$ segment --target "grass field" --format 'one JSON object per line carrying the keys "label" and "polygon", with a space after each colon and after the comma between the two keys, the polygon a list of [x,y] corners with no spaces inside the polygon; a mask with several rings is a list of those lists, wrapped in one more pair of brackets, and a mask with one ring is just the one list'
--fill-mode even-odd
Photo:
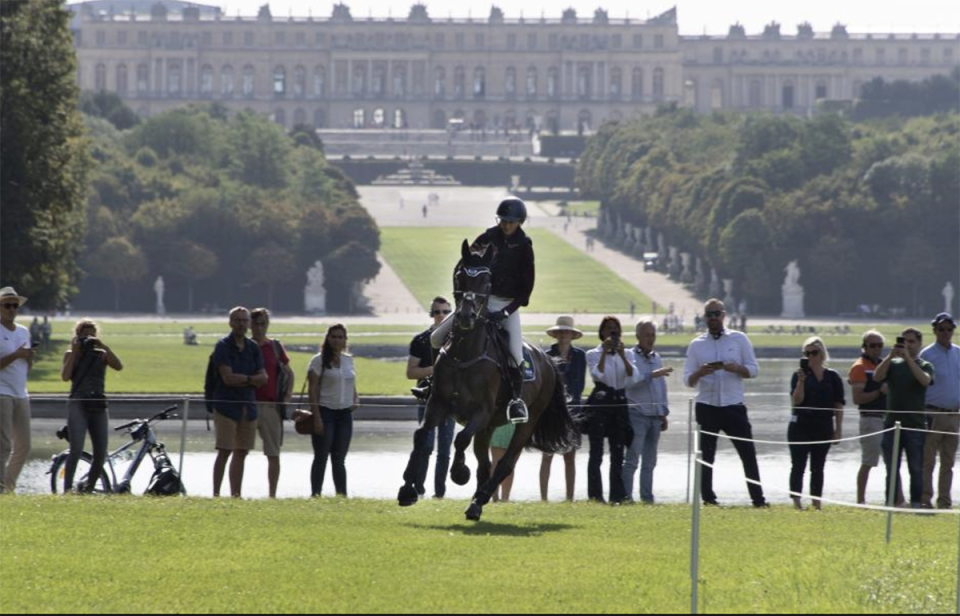
{"label": "grass field", "polygon": [[[535,229],[530,231],[537,255],[537,281],[529,312],[628,313],[631,302],[635,303],[639,313],[652,311],[652,301],[605,266],[585,255],[548,231]],[[476,229],[440,228],[383,228],[381,253],[417,299],[426,306],[437,294],[450,294],[452,271],[459,257],[463,240],[473,241],[478,234]]]}
{"label": "grass field", "polygon": [[[487,507],[482,524],[465,523],[462,513],[466,503],[430,501],[405,510],[390,502],[353,500],[221,501],[195,499],[3,497],[0,509],[0,567],[3,583],[0,612],[69,613],[196,612],[401,613],[684,613],[690,609],[690,511],[682,506],[608,508],[589,504],[507,504]],[[702,610],[720,613],[940,613],[954,610],[957,568],[957,518],[898,517],[893,545],[883,542],[884,515],[836,510],[799,513],[782,508],[765,511],[742,509],[704,511],[701,570]]]}
{"label": "grass field", "polygon": [[[182,330],[189,323],[144,322],[107,322],[101,326],[101,335],[125,363],[125,371],[108,375],[108,393],[200,393],[202,389],[207,360],[217,339],[225,335],[226,326],[207,322],[192,323],[200,338],[200,346],[187,347],[182,342]],[[404,362],[358,358],[357,363],[360,376],[358,383],[361,395],[407,395],[411,383],[405,379]],[[41,355],[30,377],[30,389],[33,394],[67,393],[70,386],[60,380],[60,366],[68,342],[56,339],[53,351]],[[350,328],[351,346],[360,347],[372,345],[405,348],[419,328],[411,326],[364,326]],[[328,323],[319,321],[313,325],[274,323],[270,333],[288,345],[318,345]],[[806,336],[756,334],[750,337],[757,347],[796,349],[797,355]],[[859,333],[849,336],[828,336],[824,339],[831,349],[860,347],[860,337]],[[596,338],[595,328],[600,316],[580,320],[587,336],[578,344],[585,348],[592,347]],[[299,387],[312,354],[291,352],[291,356]],[[683,348],[690,342],[691,334],[660,336],[658,343],[661,348],[672,347]],[[527,327],[524,334],[532,341],[548,346],[552,341],[545,333],[545,328]],[[904,328],[900,325],[886,324],[878,328],[891,340]],[[66,333],[66,325],[58,322],[55,327],[55,338]],[[868,328],[865,324],[854,331],[859,332]]]}

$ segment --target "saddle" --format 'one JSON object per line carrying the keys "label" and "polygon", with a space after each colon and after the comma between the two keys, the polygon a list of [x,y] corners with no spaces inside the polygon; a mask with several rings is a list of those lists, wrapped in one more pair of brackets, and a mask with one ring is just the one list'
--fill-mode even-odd
{"label": "saddle", "polygon": [[[494,335],[490,337],[494,344],[494,355],[506,381],[510,381],[506,369],[511,360],[510,343],[509,334],[504,328],[497,326]],[[523,363],[520,368],[524,378],[524,382],[532,382],[537,380],[537,372],[536,365],[533,360],[533,349],[525,340],[523,343]]]}

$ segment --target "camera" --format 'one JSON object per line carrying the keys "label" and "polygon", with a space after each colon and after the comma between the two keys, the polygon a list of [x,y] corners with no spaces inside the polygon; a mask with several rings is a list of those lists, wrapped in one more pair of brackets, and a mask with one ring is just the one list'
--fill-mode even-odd
{"label": "camera", "polygon": [[82,351],[85,352],[94,350],[97,346],[97,339],[93,336],[85,336],[79,340],[79,344]]}
{"label": "camera", "polygon": [[800,367],[803,372],[809,374],[810,372],[810,363],[809,359],[803,357],[800,361]]}

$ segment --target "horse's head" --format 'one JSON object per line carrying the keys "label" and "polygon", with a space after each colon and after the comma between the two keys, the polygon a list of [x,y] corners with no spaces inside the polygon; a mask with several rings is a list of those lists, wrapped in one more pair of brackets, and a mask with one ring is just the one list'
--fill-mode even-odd
{"label": "horse's head", "polygon": [[462,259],[455,272],[455,292],[457,303],[456,324],[461,330],[469,331],[474,329],[478,320],[486,309],[491,292],[492,284],[492,276],[491,263],[493,258],[492,249],[488,247],[482,255],[471,252],[469,243],[465,239],[462,248]]}

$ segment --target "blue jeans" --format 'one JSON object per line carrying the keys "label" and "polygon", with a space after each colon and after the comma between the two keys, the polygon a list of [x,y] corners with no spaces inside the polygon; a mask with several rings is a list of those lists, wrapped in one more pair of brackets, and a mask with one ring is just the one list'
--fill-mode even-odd
{"label": "blue jeans", "polygon": [[[900,468],[902,463],[903,453],[906,452],[908,470],[910,477],[910,506],[919,507],[923,501],[924,478],[923,473],[923,461],[926,437],[925,433],[901,431],[900,453],[898,452],[895,471],[896,472],[898,493],[901,488]],[[890,497],[889,492],[895,432],[888,432],[883,435],[882,449],[884,460],[887,470],[887,477],[886,487],[888,503]]]}
{"label": "blue jeans", "polygon": [[345,461],[351,443],[353,431],[353,415],[351,409],[337,410],[321,408],[321,415],[324,426],[324,432],[323,436],[312,435],[312,441],[314,454],[311,476],[312,496],[320,496],[322,492],[328,459],[332,459],[332,471],[336,494],[342,496],[347,496],[347,477]]}
{"label": "blue jeans", "polygon": [[[435,496],[442,498],[446,495],[446,478],[449,471],[451,457],[451,451],[457,421],[450,417],[447,422],[438,429],[430,430],[427,439],[427,450],[422,459],[422,463],[419,469],[415,488],[419,494],[425,494],[425,483],[429,468],[429,459],[434,450],[434,441],[437,441],[437,455],[435,471]],[[418,410],[418,420],[422,425],[425,415],[425,406],[420,406]]]}
{"label": "blue jeans", "polygon": [[645,416],[635,411],[630,411],[630,421],[634,431],[634,440],[626,455],[623,470],[623,482],[627,500],[633,500],[634,492],[633,486],[636,473],[642,456],[642,464],[639,488],[641,500],[645,503],[654,503],[653,485],[654,473],[657,464],[658,446],[662,429],[662,419],[657,416]]}

